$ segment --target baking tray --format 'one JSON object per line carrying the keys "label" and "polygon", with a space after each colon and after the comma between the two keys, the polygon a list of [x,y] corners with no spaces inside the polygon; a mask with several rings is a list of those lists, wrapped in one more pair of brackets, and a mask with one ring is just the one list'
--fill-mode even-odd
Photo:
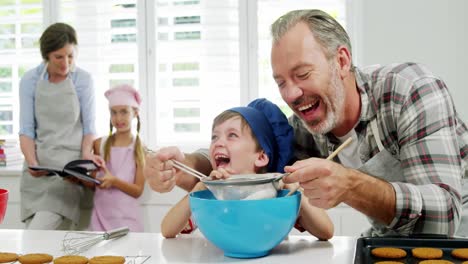
{"label": "baking tray", "polygon": [[468,248],[468,239],[456,238],[445,238],[442,236],[431,236],[427,237],[391,237],[387,238],[383,237],[362,237],[357,240],[355,251],[354,264],[371,264],[379,261],[390,260],[392,259],[376,258],[371,254],[371,250],[377,247],[397,247],[406,251],[408,255],[404,258],[394,260],[397,261],[410,264],[412,263],[416,264],[423,260],[413,257],[412,258],[411,249],[417,247],[431,247],[443,249],[443,255],[442,259],[448,260],[454,263],[461,263],[464,261],[462,260],[451,257],[451,250],[458,248]]}

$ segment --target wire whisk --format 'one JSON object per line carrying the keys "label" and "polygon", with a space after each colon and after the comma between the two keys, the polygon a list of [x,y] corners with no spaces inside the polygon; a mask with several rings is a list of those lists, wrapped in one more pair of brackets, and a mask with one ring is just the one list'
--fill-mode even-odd
{"label": "wire whisk", "polygon": [[62,243],[62,249],[65,253],[70,255],[74,255],[82,253],[86,251],[95,245],[102,241],[121,237],[126,235],[129,231],[129,227],[122,227],[101,233],[91,232],[82,231],[84,232],[67,232],[64,237]]}

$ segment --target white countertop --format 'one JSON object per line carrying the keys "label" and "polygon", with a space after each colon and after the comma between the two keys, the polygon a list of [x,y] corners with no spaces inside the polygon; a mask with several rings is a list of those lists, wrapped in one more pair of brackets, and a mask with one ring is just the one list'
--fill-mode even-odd
{"label": "white countertop", "polygon": [[[331,264],[336,263],[348,264],[353,262],[356,239],[355,237],[335,237],[328,241],[318,241],[314,236],[291,236],[275,248],[265,257],[254,259],[240,259],[225,257],[221,251],[203,237],[201,233],[196,232],[190,235],[183,235],[173,239],[165,239],[158,233],[130,233],[123,237],[113,240],[101,242],[82,254],[88,257],[103,255],[116,255],[127,256],[127,263],[139,264],[160,263],[232,263],[236,262],[255,263],[321,263]],[[20,254],[35,253],[47,253],[56,257],[66,255],[61,251],[62,242],[67,231],[45,231],[0,229],[0,252],[12,252]],[[134,256],[143,256],[137,258]]]}

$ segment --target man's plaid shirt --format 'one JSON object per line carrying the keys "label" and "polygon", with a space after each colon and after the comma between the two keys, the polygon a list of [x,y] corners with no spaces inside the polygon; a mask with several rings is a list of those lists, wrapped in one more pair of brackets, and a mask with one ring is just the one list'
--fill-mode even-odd
{"label": "man's plaid shirt", "polygon": [[[355,71],[356,81],[361,97],[362,108],[359,123],[356,128],[360,145],[360,158],[364,163],[379,152],[369,124],[372,119],[376,118],[381,140],[385,148],[401,163],[402,177],[404,181],[391,182],[396,192],[396,217],[388,227],[394,231],[405,230],[409,233],[429,233],[453,235],[459,224],[461,212],[461,181],[467,171],[468,157],[468,129],[456,112],[453,101],[445,84],[422,65],[411,63],[387,65],[383,67],[375,66]],[[326,157],[341,143],[332,135],[312,135],[305,129],[297,116],[293,115],[289,120],[295,131],[295,156],[297,160],[313,157]]]}

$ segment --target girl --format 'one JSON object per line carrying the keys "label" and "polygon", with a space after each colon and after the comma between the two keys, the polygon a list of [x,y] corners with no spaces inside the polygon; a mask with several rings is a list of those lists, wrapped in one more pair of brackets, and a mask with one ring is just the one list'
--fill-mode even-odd
{"label": "girl", "polygon": [[[143,145],[139,137],[140,121],[138,113],[141,100],[139,93],[132,87],[128,85],[119,85],[105,92],[105,95],[109,102],[110,114],[110,130],[109,137],[98,138],[94,143],[94,151],[103,157],[106,162],[97,176],[101,183],[97,186],[94,197],[94,206],[91,219],[90,229],[94,231],[103,231],[125,226],[129,227],[130,231],[139,232],[143,232],[142,214],[138,199],[144,190],[144,179],[143,175],[144,159],[144,150]],[[135,137],[132,133],[132,119],[137,118],[137,133]],[[116,129],[115,133],[112,132],[113,128]]]}
{"label": "girl", "polygon": [[[284,166],[290,162],[293,152],[293,131],[286,117],[276,105],[265,99],[256,99],[246,107],[237,107],[224,111],[214,119],[209,153],[211,165],[214,170],[210,173],[210,177],[225,178],[232,174],[260,173],[271,172],[284,172]],[[300,213],[295,226],[300,232],[307,231],[321,240],[329,240],[333,235],[334,228],[332,222],[325,210],[310,205],[307,199],[302,199]],[[171,208],[162,221],[161,226],[162,235],[167,238],[172,238],[181,233],[191,233],[196,227],[196,223],[192,221],[188,194]],[[190,192],[206,189],[203,183],[198,182]],[[291,189],[292,185],[284,185],[283,188]]]}

